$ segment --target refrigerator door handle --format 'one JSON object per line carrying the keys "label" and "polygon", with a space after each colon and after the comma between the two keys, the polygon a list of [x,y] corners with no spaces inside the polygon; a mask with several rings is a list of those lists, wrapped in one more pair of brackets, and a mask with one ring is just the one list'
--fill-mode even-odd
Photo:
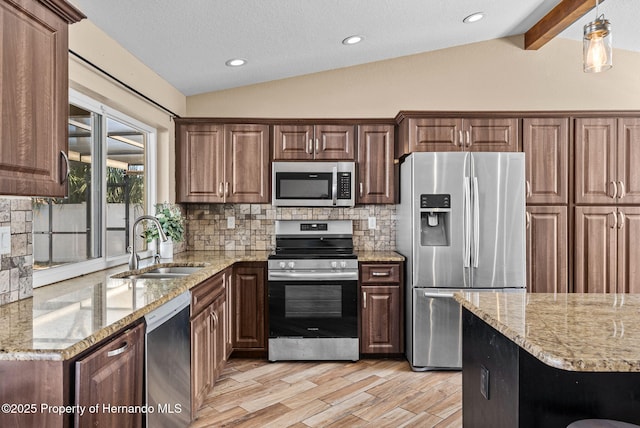
{"label": "refrigerator door handle", "polygon": [[473,200],[474,221],[473,228],[474,228],[473,235],[474,244],[473,261],[473,267],[477,268],[478,266],[480,237],[479,236],[480,219],[479,218],[479,201],[478,182],[477,177],[473,177],[474,182],[473,187],[474,191]]}
{"label": "refrigerator door handle", "polygon": [[471,239],[470,220],[471,212],[470,189],[470,178],[465,177],[464,184],[464,225],[463,223],[464,231],[464,248],[463,263],[465,269],[470,267],[471,244],[470,239]]}

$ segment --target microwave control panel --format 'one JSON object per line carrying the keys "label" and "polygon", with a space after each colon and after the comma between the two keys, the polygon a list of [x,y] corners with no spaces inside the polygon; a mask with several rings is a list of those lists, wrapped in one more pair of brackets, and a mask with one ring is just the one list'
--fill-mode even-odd
{"label": "microwave control panel", "polygon": [[338,175],[338,192],[337,199],[351,199],[351,172],[339,172]]}

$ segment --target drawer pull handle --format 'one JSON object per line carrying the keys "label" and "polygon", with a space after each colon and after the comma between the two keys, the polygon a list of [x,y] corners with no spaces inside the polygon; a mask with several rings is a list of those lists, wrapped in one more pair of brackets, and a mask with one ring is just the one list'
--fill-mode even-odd
{"label": "drawer pull handle", "polygon": [[391,273],[387,271],[388,272],[372,272],[372,276],[377,277],[389,277]]}
{"label": "drawer pull handle", "polygon": [[124,345],[119,348],[107,352],[107,357],[113,357],[119,355],[123,353],[128,349],[129,345],[126,341],[124,344]]}

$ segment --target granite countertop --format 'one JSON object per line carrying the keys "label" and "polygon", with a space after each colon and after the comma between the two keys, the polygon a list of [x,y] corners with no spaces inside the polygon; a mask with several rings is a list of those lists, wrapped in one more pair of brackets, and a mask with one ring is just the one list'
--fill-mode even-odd
{"label": "granite countertop", "polygon": [[572,293],[562,294],[491,292],[462,292],[455,295],[456,300],[469,310],[522,348],[547,365],[569,371],[602,372],[640,372],[640,331],[637,327],[640,319],[640,294],[584,294]]}
{"label": "granite countertop", "polygon": [[[127,266],[123,265],[35,289],[32,298],[0,306],[0,360],[66,360],[75,356],[130,324],[140,319],[153,310],[203,281],[237,262],[267,261],[269,251],[234,252],[191,251],[175,255],[171,263],[163,263],[159,266],[199,266],[203,269],[186,277],[171,279],[133,279],[111,277],[127,271]],[[393,252],[365,252],[358,254],[360,261],[403,261],[403,257]],[[141,268],[138,273],[157,267],[157,265]]]}

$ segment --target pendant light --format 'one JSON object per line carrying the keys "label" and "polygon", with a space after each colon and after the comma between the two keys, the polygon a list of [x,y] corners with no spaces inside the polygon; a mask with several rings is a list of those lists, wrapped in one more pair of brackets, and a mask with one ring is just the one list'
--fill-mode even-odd
{"label": "pendant light", "polygon": [[604,14],[598,17],[598,6],[599,0],[596,0],[596,19],[584,26],[583,49],[583,68],[584,72],[591,73],[606,71],[612,67],[612,35],[610,22],[604,18]]}

